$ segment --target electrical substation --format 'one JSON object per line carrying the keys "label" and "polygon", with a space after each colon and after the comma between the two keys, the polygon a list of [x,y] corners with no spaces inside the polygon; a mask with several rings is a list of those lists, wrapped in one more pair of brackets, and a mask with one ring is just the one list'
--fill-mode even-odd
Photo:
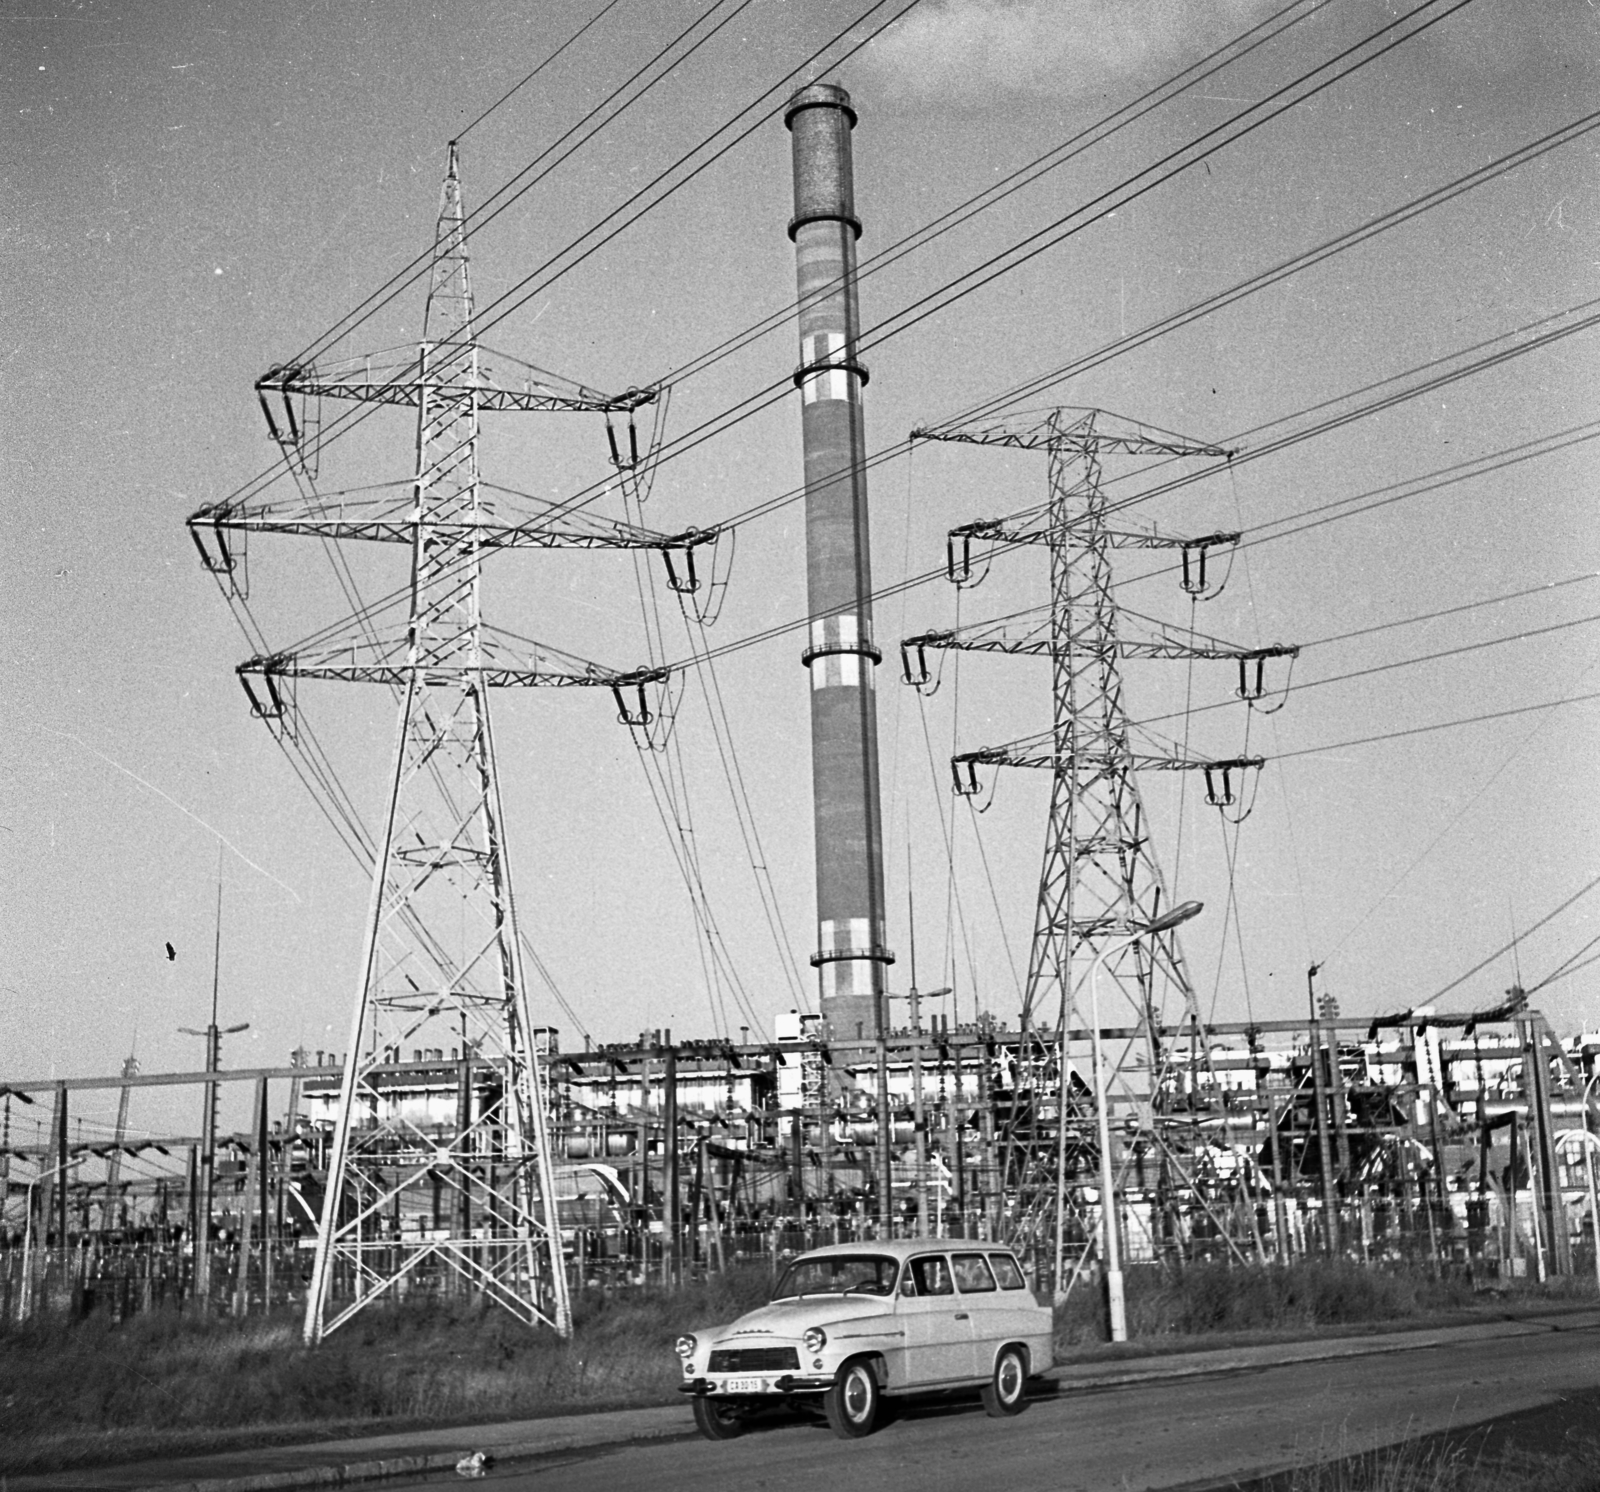
{"label": "electrical substation", "polygon": [[[1202,904],[1169,894],[1162,823],[1146,809],[1140,781],[1177,772],[1234,828],[1272,760],[1262,753],[1206,754],[1140,726],[1126,703],[1139,671],[1195,661],[1225,671],[1243,713],[1281,703],[1296,643],[1246,644],[1135,614],[1117,600],[1114,563],[1120,551],[1166,551],[1175,591],[1192,607],[1214,595],[1238,531],[1169,532],[1142,518],[1140,504],[1228,464],[1236,451],[1160,428],[1160,410],[989,409],[909,438],[1013,452],[1037,485],[1009,514],[955,526],[937,563],[957,592],[977,591],[995,553],[1031,546],[1049,569],[1045,593],[1004,595],[988,620],[886,638],[875,620],[854,179],[855,103],[841,86],[816,82],[789,97],[798,360],[785,393],[801,424],[807,618],[794,689],[808,695],[815,899],[808,997],[776,1015],[770,1037],[648,1030],[626,1043],[575,1042],[543,1005],[535,945],[518,918],[519,835],[504,806],[491,703],[504,688],[598,690],[641,754],[663,769],[682,670],[654,643],[644,667],[592,661],[495,627],[480,583],[483,566],[502,549],[606,551],[595,563],[648,565],[650,611],[673,605],[708,627],[737,576],[719,527],[649,528],[640,510],[665,436],[666,386],[600,392],[483,345],[468,262],[472,219],[456,145],[448,149],[418,343],[368,357],[303,356],[270,369],[255,386],[277,461],[269,474],[187,520],[200,561],[259,648],[237,666],[244,700],[313,788],[329,789],[308,714],[337,707],[341,684],[387,694],[394,723],[383,804],[343,805],[336,829],[372,884],[365,927],[350,931],[351,987],[328,991],[345,1031],[337,1050],[297,1050],[280,1065],[231,1067],[214,999],[203,1070],[2,1082],[0,1310],[10,1320],[50,1306],[127,1313],[178,1302],[221,1313],[293,1307],[313,1344],[363,1310],[426,1294],[476,1294],[539,1328],[568,1334],[575,1291],[664,1283],[833,1241],[929,1235],[1005,1240],[1047,1295],[1105,1287],[1126,1265],[1212,1260],[1248,1267],[1313,1255],[1415,1261],[1491,1279],[1573,1273],[1599,1252],[1600,1036],[1556,1032],[1519,986],[1465,1010],[1342,1012],[1309,971],[1299,1018],[1217,1022],[1198,1001],[1181,937]],[[1010,768],[1049,777],[1036,899],[1001,912],[1029,942],[1020,1010],[952,1020],[941,988],[918,988],[913,950],[889,947],[887,907],[904,897],[886,853],[878,748],[881,689],[931,692],[957,652],[1031,658],[1040,732],[1011,742],[962,741],[947,762],[951,798],[981,800]],[[248,545],[402,545],[410,579],[386,608],[363,604],[289,648],[270,646],[248,613]],[[580,501],[514,506],[479,476],[480,414],[501,420],[602,420],[617,518]],[[338,433],[387,408],[410,421],[411,481],[351,498],[324,485]],[[129,1118],[153,1087],[179,1091],[196,1116],[191,1132],[135,1136]],[[84,1138],[73,1119],[92,1095],[117,1095],[116,1133]],[[218,1125],[219,1093],[246,1084],[252,1122],[235,1132]],[[1113,480],[1139,462],[1160,462],[1159,483]],[[674,851],[695,896],[694,845],[685,835]]]}

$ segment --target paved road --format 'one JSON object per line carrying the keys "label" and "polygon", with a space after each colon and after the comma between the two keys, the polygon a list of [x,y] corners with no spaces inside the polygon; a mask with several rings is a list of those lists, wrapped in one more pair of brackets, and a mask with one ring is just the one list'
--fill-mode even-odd
{"label": "paved road", "polygon": [[[1548,1403],[1565,1391],[1600,1386],[1600,1326],[1540,1335],[1349,1360],[1297,1364],[1217,1377],[1041,1398],[1014,1421],[990,1421],[975,1404],[924,1406],[903,1412],[866,1441],[840,1442],[824,1427],[787,1421],[720,1445],[695,1438],[589,1451],[495,1471],[489,1481],[505,1492],[615,1492],[648,1485],[652,1492],[697,1492],[733,1486],[770,1492],[966,1492],[977,1487],[1016,1492],[1132,1492],[1200,1485],[1390,1443],[1407,1435],[1470,1424]],[[437,1480],[405,1485],[438,1487]]]}

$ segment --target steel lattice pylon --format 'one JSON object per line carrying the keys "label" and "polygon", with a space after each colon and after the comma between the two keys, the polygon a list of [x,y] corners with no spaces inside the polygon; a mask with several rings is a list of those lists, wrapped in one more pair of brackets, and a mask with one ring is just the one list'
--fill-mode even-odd
{"label": "steel lattice pylon", "polygon": [[[1248,649],[1154,625],[1146,635],[1129,635],[1112,592],[1112,547],[1181,549],[1186,576],[1200,573],[1205,550],[1237,541],[1235,532],[1185,539],[1112,526],[1111,517],[1128,503],[1110,503],[1101,483],[1101,456],[1224,457],[1229,453],[1089,410],[1062,410],[983,428],[915,431],[915,437],[1045,451],[1048,458],[1049,500],[1011,518],[966,524],[950,533],[950,575],[959,584],[973,583],[972,544],[1044,545],[1049,551],[1051,596],[1048,606],[1018,618],[910,637],[901,645],[908,682],[927,683],[926,649],[956,649],[1042,655],[1052,660],[1052,729],[1007,745],[964,752],[951,759],[958,793],[975,793],[979,765],[1029,766],[1051,771],[1051,797],[1023,1008],[1024,1036],[1058,1022],[1050,1040],[1022,1043],[1035,1057],[1019,1078],[1002,1144],[1007,1206],[1003,1225],[1010,1241],[1039,1253],[1052,1241],[1058,1287],[1067,1214],[1075,1208],[1067,1177],[1098,1151],[1088,1110],[1089,1001],[1086,984],[1099,951],[1111,940],[1150,923],[1169,906],[1136,775],[1143,770],[1203,770],[1214,797],[1235,774],[1262,765],[1261,758],[1203,759],[1181,755],[1167,741],[1135,741],[1123,699],[1122,662],[1128,658],[1231,658],[1246,662],[1295,652],[1287,647]],[[1119,1133],[1148,1138],[1171,1051],[1160,1032],[1181,1005],[1180,1025],[1201,1039],[1198,1012],[1175,931],[1115,951],[1105,962],[1107,1000],[1101,1011],[1112,1104]]]}
{"label": "steel lattice pylon", "polygon": [[[370,846],[372,888],[305,1321],[305,1339],[313,1343],[385,1293],[411,1287],[468,1289],[565,1336],[571,1323],[538,1057],[508,857],[488,694],[492,686],[609,686],[627,725],[650,725],[644,686],[666,680],[661,667],[619,672],[485,628],[479,611],[482,555],[501,547],[651,548],[688,553],[715,533],[663,534],[557,507],[498,514],[479,479],[479,410],[631,412],[657,398],[654,389],[609,396],[495,354],[496,367],[517,366],[512,380],[487,369],[476,334],[457,152],[452,142],[441,198],[423,332],[416,357],[355,359],[322,368],[312,361],[275,368],[256,384],[296,494],[262,502],[259,489],[200,510],[188,522],[203,560],[232,599],[243,596],[243,542],[251,531],[407,543],[411,550],[409,601],[402,623],[381,628],[366,608],[294,648],[253,657],[237,669],[253,707],[284,739],[295,739],[296,679],[386,684],[398,700],[397,734],[382,826]],[[322,399],[416,408],[414,478],[404,495],[357,502],[316,489]],[[408,1114],[381,1076],[409,1042],[458,1045],[454,1123]],[[626,482],[638,464],[613,458]]]}

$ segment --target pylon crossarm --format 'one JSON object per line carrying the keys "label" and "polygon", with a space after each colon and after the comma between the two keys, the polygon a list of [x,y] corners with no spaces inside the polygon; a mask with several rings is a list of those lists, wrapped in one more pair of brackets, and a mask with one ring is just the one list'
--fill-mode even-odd
{"label": "pylon crossarm", "polygon": [[1168,550],[1172,549],[1194,551],[1235,544],[1242,538],[1239,531],[1222,531],[1200,536],[1167,535],[1149,531],[1104,529],[1104,538],[1112,547],[1157,550]]}
{"label": "pylon crossarm", "polygon": [[392,659],[364,659],[362,655],[376,650],[365,638],[310,653],[283,652],[253,657],[236,666],[236,674],[245,677],[330,680],[403,686],[414,678],[425,684],[453,683],[466,676],[488,687],[630,687],[638,684],[665,682],[670,672],[666,667],[614,670],[538,645],[534,660],[522,665],[490,663],[471,669],[408,661],[399,641],[376,646],[399,655]]}
{"label": "pylon crossarm", "polygon": [[986,425],[973,424],[915,428],[911,433],[911,440],[941,441],[1096,456],[1104,454],[1187,456],[1229,458],[1236,453],[1230,449],[1191,440],[1173,432],[1092,408],[1055,408],[1045,411],[1024,411],[1006,419]]}
{"label": "pylon crossarm", "polygon": [[416,408],[426,395],[429,399],[471,401],[478,410],[494,412],[571,412],[630,413],[659,399],[659,388],[631,389],[620,394],[607,394],[535,367],[504,353],[492,354],[506,371],[498,372],[472,355],[482,351],[475,343],[442,341],[430,345],[427,363],[409,346],[324,364],[281,365],[271,369],[254,384],[259,396],[276,395],[283,400],[308,397]]}
{"label": "pylon crossarm", "polygon": [[[221,550],[221,560],[203,545],[202,536],[225,532],[268,533],[405,544],[416,542],[417,518],[413,479],[384,485],[394,489],[392,497],[353,501],[344,493],[321,493],[270,504],[212,505],[200,509],[186,521],[208,569],[232,568],[228,551]],[[474,545],[481,550],[541,548],[605,549],[654,549],[669,553],[686,553],[719,539],[719,527],[661,532],[554,503],[546,503],[485,482],[481,488],[514,496],[549,510],[520,520],[483,511],[458,520],[429,515],[429,536],[446,548]]]}
{"label": "pylon crossarm", "polygon": [[1184,758],[1140,753],[1063,753],[1046,744],[1034,744],[1038,738],[1025,738],[1005,746],[978,749],[953,755],[951,761],[953,770],[960,764],[1005,766],[1068,771],[1099,768],[1126,768],[1138,771],[1173,771],[1263,768],[1267,759],[1260,757],[1238,757],[1223,759]]}

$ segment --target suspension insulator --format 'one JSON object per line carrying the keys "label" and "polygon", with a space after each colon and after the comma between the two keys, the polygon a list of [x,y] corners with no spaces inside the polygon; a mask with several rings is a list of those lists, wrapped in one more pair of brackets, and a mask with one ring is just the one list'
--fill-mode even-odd
{"label": "suspension insulator", "polygon": [[237,567],[237,562],[219,521],[212,525],[216,544],[216,553],[209,550],[195,525],[190,525],[191,536],[199,553],[204,568],[210,573],[220,575],[232,575]]}
{"label": "suspension insulator", "polygon": [[1208,546],[1202,544],[1197,546],[1185,545],[1181,552],[1181,588],[1185,593],[1195,596],[1203,595],[1207,587],[1207,570]]}
{"label": "suspension insulator", "polygon": [[240,673],[239,678],[248,698],[252,717],[270,721],[283,719],[287,713],[287,703],[275,677],[271,673],[260,675],[265,697],[258,695],[250,682],[249,674]]}
{"label": "suspension insulator", "polygon": [[976,764],[970,760],[952,759],[951,766],[953,782],[953,792],[958,796],[976,797],[981,790],[976,773]]}
{"label": "suspension insulator", "polygon": [[631,708],[627,693],[628,685],[616,684],[611,686],[618,709],[618,722],[630,727],[641,727],[650,725],[655,717],[648,707],[644,685],[642,682],[632,685],[636,698],[636,704]]}
{"label": "suspension insulator", "polygon": [[913,665],[911,649],[903,642],[901,649],[903,682],[920,690],[932,681],[927,664],[925,647],[921,644],[915,645],[915,664]]}
{"label": "suspension insulator", "polygon": [[670,590],[680,594],[692,594],[698,592],[701,583],[698,577],[694,555],[694,545],[684,546],[683,555],[684,572],[681,576],[674,565],[672,549],[664,547],[661,551],[667,571],[667,582]]}
{"label": "suspension insulator", "polygon": [[[1238,659],[1239,683],[1237,694],[1242,700],[1251,701],[1261,699],[1264,694],[1264,678],[1265,656],[1259,655],[1252,657],[1242,657]],[[1253,677],[1250,665],[1254,664]]]}
{"label": "suspension insulator", "polygon": [[628,423],[628,442],[629,454],[625,459],[621,453],[616,431],[609,414],[606,415],[605,424],[611,464],[619,471],[632,471],[637,469],[639,462],[637,431],[635,419],[630,412]]}
{"label": "suspension insulator", "polygon": [[1206,788],[1206,801],[1208,805],[1220,808],[1230,806],[1235,802],[1231,776],[1232,768],[1228,766],[1207,766],[1203,769]]}
{"label": "suspension insulator", "polygon": [[959,554],[957,549],[958,535],[952,534],[947,537],[947,579],[958,587],[971,582],[972,573],[970,536],[959,535]]}

